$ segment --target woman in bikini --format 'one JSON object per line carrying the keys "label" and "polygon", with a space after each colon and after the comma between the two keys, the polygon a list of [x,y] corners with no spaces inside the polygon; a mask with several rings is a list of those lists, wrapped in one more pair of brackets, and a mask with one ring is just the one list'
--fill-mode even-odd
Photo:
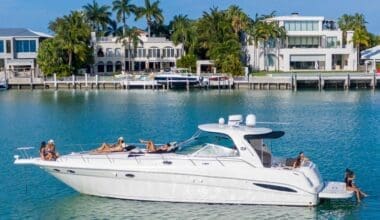
{"label": "woman in bikini", "polygon": [[348,191],[352,191],[355,192],[356,196],[358,202],[360,202],[362,197],[367,197],[368,195],[359,189],[354,183],[355,175],[353,171],[349,169],[346,169],[345,178],[346,188]]}
{"label": "woman in bikini", "polygon": [[125,150],[126,145],[124,141],[123,137],[119,137],[117,143],[112,145],[105,143],[103,143],[100,147],[95,150],[95,152],[99,153],[116,152],[121,152]]}

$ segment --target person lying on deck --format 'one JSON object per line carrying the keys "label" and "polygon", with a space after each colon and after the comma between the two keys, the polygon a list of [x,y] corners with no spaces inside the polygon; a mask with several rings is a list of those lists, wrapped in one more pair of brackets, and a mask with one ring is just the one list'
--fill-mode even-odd
{"label": "person lying on deck", "polygon": [[160,153],[169,152],[171,149],[171,145],[172,144],[168,143],[162,146],[158,147],[156,147],[154,143],[152,142],[154,141],[148,140],[150,141],[141,140],[140,138],[140,142],[143,143],[147,144],[146,145],[146,148],[148,153]]}
{"label": "person lying on deck", "polygon": [[126,146],[125,142],[124,141],[123,137],[119,137],[117,143],[113,144],[112,145],[107,143],[103,143],[100,147],[95,150],[96,153],[100,153],[117,152],[121,152],[125,150]]}

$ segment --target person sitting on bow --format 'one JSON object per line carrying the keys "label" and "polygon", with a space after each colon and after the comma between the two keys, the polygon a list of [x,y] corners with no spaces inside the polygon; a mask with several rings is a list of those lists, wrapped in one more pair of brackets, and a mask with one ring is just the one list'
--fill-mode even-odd
{"label": "person sitting on bow", "polygon": [[[39,150],[43,152],[44,158],[44,160],[56,160],[59,156],[60,155],[56,152],[56,148],[55,145],[54,140],[50,139],[47,144],[43,149],[42,151],[41,149]],[[42,149],[42,146],[41,147]]]}

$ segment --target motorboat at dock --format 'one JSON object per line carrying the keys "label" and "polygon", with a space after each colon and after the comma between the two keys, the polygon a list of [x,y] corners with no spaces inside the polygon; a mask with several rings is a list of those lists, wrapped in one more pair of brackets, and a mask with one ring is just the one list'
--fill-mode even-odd
{"label": "motorboat at dock", "polygon": [[[253,114],[247,116],[244,125],[242,115],[233,115],[228,117],[227,124],[222,117],[218,123],[204,124],[198,126],[198,131],[190,139],[172,145],[172,151],[165,153],[149,153],[144,149],[136,149],[125,152],[104,153],[96,154],[89,152],[73,153],[61,156],[56,161],[48,161],[30,157],[26,153],[21,157],[16,154],[14,163],[18,165],[34,165],[41,168],[80,193],[104,197],[139,200],[199,203],[245,204],[284,205],[295,206],[314,206],[319,204],[321,198],[330,199],[344,199],[353,197],[353,193],[346,190],[345,183],[341,182],[325,182],[319,173],[317,165],[311,161],[307,161],[298,168],[289,167],[286,163],[286,159],[275,157],[266,144],[269,140],[283,137],[284,132],[256,126],[256,118]],[[27,149],[19,149],[25,153]]]}
{"label": "motorboat at dock", "polygon": [[183,68],[172,68],[171,70],[166,72],[160,73],[154,76],[154,80],[159,84],[164,85],[171,88],[182,88],[200,86],[202,83],[202,77],[193,74],[188,71],[187,69]]}

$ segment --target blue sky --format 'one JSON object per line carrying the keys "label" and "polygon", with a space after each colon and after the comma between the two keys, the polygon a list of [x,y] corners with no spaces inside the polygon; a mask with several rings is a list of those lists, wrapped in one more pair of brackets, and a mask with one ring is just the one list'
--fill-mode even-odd
{"label": "blue sky", "polygon": [[[304,15],[324,16],[329,19],[336,19],[344,13],[352,14],[358,12],[364,14],[368,23],[367,26],[369,31],[376,34],[380,34],[380,0],[161,0],[160,6],[163,10],[166,19],[165,23],[170,21],[174,15],[182,14],[188,15],[189,18],[198,18],[202,15],[203,11],[208,11],[211,7],[215,6],[221,9],[225,9],[232,4],[237,4],[248,14],[253,17],[257,13],[265,15],[275,10],[277,15],[287,15],[293,12],[297,12]],[[56,18],[67,14],[72,10],[77,10],[82,8],[82,6],[92,2],[92,0],[0,0],[0,27],[23,27],[38,31],[49,33],[48,27],[48,23]],[[145,24],[144,19],[136,22],[132,19],[128,23],[145,29]],[[112,0],[97,0],[97,3],[111,5]],[[144,0],[134,0],[133,3],[140,6],[143,5]]]}

